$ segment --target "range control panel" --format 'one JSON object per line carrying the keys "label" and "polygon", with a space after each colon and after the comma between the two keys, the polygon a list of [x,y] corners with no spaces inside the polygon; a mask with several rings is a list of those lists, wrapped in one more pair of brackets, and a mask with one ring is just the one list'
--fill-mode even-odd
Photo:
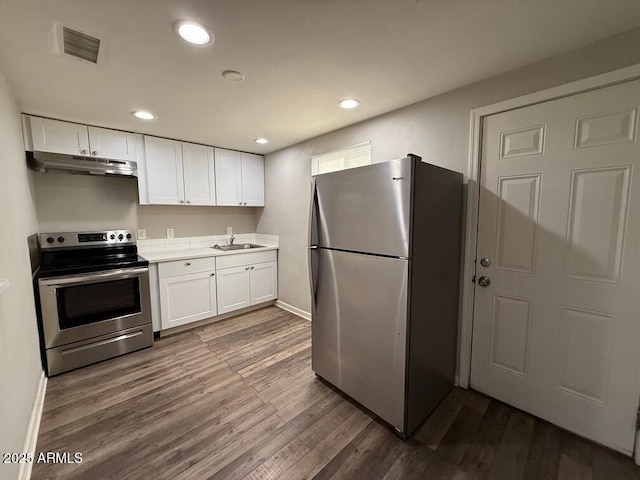
{"label": "range control panel", "polygon": [[135,233],[133,230],[112,230],[114,231],[91,232],[69,232],[49,233],[39,234],[41,248],[51,248],[106,245],[121,244],[136,244]]}

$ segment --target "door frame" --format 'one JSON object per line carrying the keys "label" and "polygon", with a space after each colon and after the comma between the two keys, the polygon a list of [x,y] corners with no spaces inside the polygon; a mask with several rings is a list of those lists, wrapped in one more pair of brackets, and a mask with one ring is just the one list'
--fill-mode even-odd
{"label": "door frame", "polygon": [[[640,64],[631,66],[579,80],[566,84],[474,109],[470,112],[469,155],[466,179],[467,184],[465,217],[464,252],[462,279],[461,309],[459,339],[459,369],[457,383],[462,388],[469,388],[470,382],[472,337],[473,331],[473,315],[475,295],[475,284],[473,280],[477,247],[477,234],[479,210],[479,183],[482,137],[482,128],[484,117],[507,111],[578,94],[618,84],[640,79]],[[640,461],[640,435],[637,433],[635,462]]]}

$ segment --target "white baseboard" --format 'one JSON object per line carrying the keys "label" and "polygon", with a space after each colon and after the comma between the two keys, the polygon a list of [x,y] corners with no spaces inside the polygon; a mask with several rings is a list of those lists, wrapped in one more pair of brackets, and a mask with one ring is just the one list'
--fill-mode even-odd
{"label": "white baseboard", "polygon": [[281,301],[282,300],[277,300],[275,305],[283,309],[303,318],[311,322],[311,314],[303,310]]}
{"label": "white baseboard", "polygon": [[[33,407],[22,452],[25,453],[30,453],[34,455],[34,462],[38,435],[41,422],[47,382],[47,376],[42,372],[35,401]],[[20,464],[18,475],[18,480],[30,480],[33,462]]]}

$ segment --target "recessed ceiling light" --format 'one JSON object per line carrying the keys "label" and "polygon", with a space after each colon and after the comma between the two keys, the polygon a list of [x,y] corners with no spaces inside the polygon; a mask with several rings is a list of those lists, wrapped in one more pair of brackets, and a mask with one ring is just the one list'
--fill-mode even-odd
{"label": "recessed ceiling light", "polygon": [[222,77],[226,80],[233,83],[240,83],[244,81],[245,79],[245,75],[240,72],[232,70],[227,70],[222,72]]}
{"label": "recessed ceiling light", "polygon": [[269,143],[268,139],[264,138],[258,138],[254,140],[254,141],[259,144],[265,144]]}
{"label": "recessed ceiling light", "polygon": [[181,20],[174,22],[173,27],[175,33],[188,43],[197,46],[207,46],[214,43],[215,37],[211,31],[206,27],[196,22],[185,20]]}
{"label": "recessed ceiling light", "polygon": [[344,99],[339,102],[338,101],[338,106],[343,109],[352,109],[357,107],[360,105],[360,101],[356,99]]}
{"label": "recessed ceiling light", "polygon": [[153,114],[147,111],[137,110],[139,111],[135,111],[131,112],[132,115],[139,119],[147,120],[151,120],[157,118]]}

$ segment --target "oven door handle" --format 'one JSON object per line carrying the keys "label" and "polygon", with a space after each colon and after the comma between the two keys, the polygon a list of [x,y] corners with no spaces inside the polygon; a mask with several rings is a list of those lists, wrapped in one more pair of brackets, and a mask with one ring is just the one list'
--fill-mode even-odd
{"label": "oven door handle", "polygon": [[122,269],[92,273],[40,279],[40,286],[57,288],[58,287],[66,287],[76,285],[80,285],[105,281],[135,278],[140,276],[148,272],[148,267],[142,267],[140,268]]}

